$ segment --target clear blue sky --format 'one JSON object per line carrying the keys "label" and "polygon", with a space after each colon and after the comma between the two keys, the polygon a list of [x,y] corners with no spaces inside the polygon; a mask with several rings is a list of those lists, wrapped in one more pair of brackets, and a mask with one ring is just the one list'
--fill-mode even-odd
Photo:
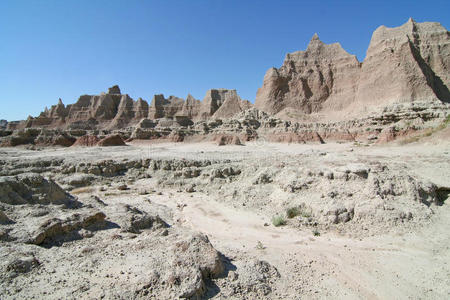
{"label": "clear blue sky", "polygon": [[35,116],[47,106],[55,104],[60,96],[65,104],[74,103],[80,94],[97,94],[118,83],[123,91],[135,99],[141,97],[149,101],[156,92],[186,98],[188,93],[201,100],[207,90],[213,88],[236,89],[242,98],[253,101],[267,68],[280,66],[286,53],[305,49],[315,31],[325,43],[339,42],[349,53],[357,55],[360,60],[364,58],[372,33],[379,25],[400,26],[411,16],[417,21],[438,21],[448,29],[450,20],[450,1],[281,1],[185,0],[181,1],[117,0],[42,0],[38,1],[0,0],[0,119],[14,120],[26,118],[30,114]]}

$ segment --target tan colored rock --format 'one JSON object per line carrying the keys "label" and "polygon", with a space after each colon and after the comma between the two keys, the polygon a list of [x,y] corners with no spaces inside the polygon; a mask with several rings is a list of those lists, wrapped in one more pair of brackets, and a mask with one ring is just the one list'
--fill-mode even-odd
{"label": "tan colored rock", "polygon": [[183,105],[182,110],[175,115],[180,116],[184,116],[192,120],[197,119],[200,113],[201,107],[201,101],[194,98],[192,95],[188,94],[186,100]]}
{"label": "tan colored rock", "polygon": [[148,114],[148,103],[144,100],[142,98],[138,98],[138,99],[134,104],[133,108],[134,112],[134,118],[139,121],[143,119],[147,118]]}
{"label": "tan colored rock", "polygon": [[350,55],[337,43],[328,45],[321,42],[317,35],[313,36],[306,50],[287,54],[284,63],[279,69],[273,68],[269,69],[264,78],[263,86],[258,90],[255,102],[255,107],[272,114],[277,114],[281,117],[286,118],[293,114],[298,120],[303,114],[321,113],[328,117],[332,116],[347,119],[351,117],[359,117],[370,112],[377,106],[387,106],[397,102],[434,101],[450,102],[449,82],[450,56],[450,40],[448,31],[438,23],[417,23],[410,19],[406,24],[395,28],[380,27],[374,32],[364,61],[360,64],[354,55]]}
{"label": "tan colored rock", "polygon": [[263,88],[258,89],[254,107],[275,115],[286,108],[293,108],[307,114],[320,111],[326,106],[337,108],[341,108],[347,105],[349,101],[353,101],[360,65],[355,56],[348,53],[337,43],[328,45],[323,43],[315,33],[306,50],[287,54],[281,69],[272,68],[268,70],[264,78]]}
{"label": "tan colored rock", "polygon": [[417,23],[410,18],[407,23],[399,27],[391,28],[381,26],[374,32],[364,61],[362,65],[356,98],[359,103],[366,105],[378,105],[396,102],[407,102],[421,100],[439,100],[450,103],[450,94],[448,89],[450,82],[449,78],[450,68],[450,38],[447,30],[438,23]]}
{"label": "tan colored rock", "polygon": [[149,108],[148,118],[150,119],[169,118],[173,118],[178,112],[182,111],[184,103],[184,99],[173,96],[171,96],[167,99],[165,99],[164,95],[160,94],[154,96],[150,105]]}
{"label": "tan colored rock", "polygon": [[238,113],[252,106],[248,101],[242,101],[237,94],[236,90],[218,89],[212,89],[207,91],[206,95],[202,102],[199,117],[200,119],[205,120],[209,119],[211,117],[215,119],[229,118]]}

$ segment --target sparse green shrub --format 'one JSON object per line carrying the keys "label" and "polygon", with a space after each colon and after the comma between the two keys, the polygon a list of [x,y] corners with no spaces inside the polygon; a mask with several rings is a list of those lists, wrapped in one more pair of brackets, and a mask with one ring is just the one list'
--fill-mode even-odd
{"label": "sparse green shrub", "polygon": [[301,214],[301,212],[299,208],[297,207],[291,207],[286,210],[286,214],[287,218],[293,218]]}
{"label": "sparse green shrub", "polygon": [[427,130],[424,134],[425,137],[431,136],[433,134],[433,130]]}
{"label": "sparse green shrub", "polygon": [[303,211],[302,212],[302,217],[306,218],[310,218],[311,216],[311,212],[310,212],[306,210],[305,210]]}
{"label": "sparse green shrub", "polygon": [[260,250],[264,250],[266,248],[262,243],[261,241],[258,241],[256,247],[256,249]]}
{"label": "sparse green shrub", "polygon": [[272,224],[276,227],[281,226],[286,224],[286,221],[283,216],[274,216],[272,219]]}
{"label": "sparse green shrub", "polygon": [[320,233],[318,229],[316,228],[314,228],[312,232],[314,236],[320,236]]}

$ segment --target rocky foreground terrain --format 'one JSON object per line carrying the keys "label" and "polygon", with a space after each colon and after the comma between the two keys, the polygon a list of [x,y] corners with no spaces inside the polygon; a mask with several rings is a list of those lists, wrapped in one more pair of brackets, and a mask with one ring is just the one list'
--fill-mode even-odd
{"label": "rocky foreground terrain", "polygon": [[343,298],[384,299],[445,299],[450,297],[450,203],[450,98],[449,87],[450,41],[448,31],[438,23],[417,23],[412,19],[398,28],[379,27],[374,33],[365,60],[361,63],[336,43],[327,46],[314,34],[306,50],[288,54],[282,66],[268,70],[254,104],[241,99],[235,90],[210,89],[203,100],[155,95],[150,104],[140,98],[136,101],[115,85],[99,95],[83,95],[74,104],[64,105],[62,101],[34,117],[14,122],[0,121],[0,299],[7,299],[339,299]]}
{"label": "rocky foreground terrain", "polygon": [[211,143],[153,143],[133,142],[126,146],[108,147],[23,149],[5,147],[1,152],[0,205],[1,211],[1,272],[0,293],[3,299],[59,298],[152,299],[199,298],[233,299],[368,298],[447,298],[450,294],[450,237],[447,230],[450,220],[450,207],[447,200],[450,190],[450,143],[440,141],[450,135],[448,128],[414,143],[366,146],[348,143],[293,145],[258,142],[220,147]]}

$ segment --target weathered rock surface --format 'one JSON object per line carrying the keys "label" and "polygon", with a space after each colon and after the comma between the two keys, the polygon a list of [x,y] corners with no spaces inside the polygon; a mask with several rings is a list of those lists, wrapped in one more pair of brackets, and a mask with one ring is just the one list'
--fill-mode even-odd
{"label": "weathered rock surface", "polygon": [[205,97],[203,100],[200,112],[200,118],[205,120],[212,116],[213,119],[229,118],[240,112],[249,108],[252,106],[250,102],[246,101],[242,101],[237,94],[236,90],[216,89],[208,90]]}
{"label": "weathered rock surface", "polygon": [[188,95],[186,101],[182,98],[171,96],[167,99],[161,94],[154,96],[150,105],[140,97],[136,102],[126,94],[122,94],[118,85],[109,88],[108,93],[103,93],[99,95],[81,95],[76,103],[65,106],[60,98],[57,105],[45,110],[36,118],[30,117],[25,121],[9,123],[3,123],[1,128],[13,130],[34,127],[44,128],[79,129],[85,130],[108,129],[112,130],[131,126],[135,126],[143,119],[169,119],[184,126],[191,125],[193,120],[230,117],[252,106],[250,102],[241,100],[235,90],[215,89],[208,91],[203,102]]}
{"label": "weathered rock surface", "polygon": [[65,219],[54,218],[47,220],[33,233],[31,238],[28,242],[33,244],[40,245],[45,243],[51,245],[56,243],[57,244],[67,240],[77,239],[79,234],[78,231],[85,229],[94,231],[104,227],[104,220],[106,216],[103,212],[88,212],[90,213],[78,214],[80,213],[74,214]]}
{"label": "weathered rock surface", "polygon": [[4,176],[0,177],[0,202],[13,205],[28,204],[63,204],[67,206],[75,205],[74,199],[53,181],[46,179],[39,175],[31,173],[32,174],[23,174],[16,176]]}
{"label": "weathered rock surface", "polygon": [[172,265],[176,266],[168,275],[168,281],[174,285],[180,285],[177,289],[179,291],[177,297],[184,298],[200,298],[205,292],[205,281],[211,278],[216,278],[222,274],[225,268],[217,250],[212,247],[207,236],[198,234],[178,242],[171,248],[173,260]]}
{"label": "weathered rock surface", "polygon": [[[326,113],[334,113],[338,111],[346,111],[367,113],[372,107],[389,105],[397,102],[434,101],[450,102],[449,86],[450,54],[450,40],[448,31],[438,23],[417,23],[411,19],[406,24],[395,28],[380,27],[374,32],[364,61],[360,64],[355,56],[347,53],[338,43],[327,45],[320,41],[317,35],[313,36],[306,50],[287,54],[282,67],[269,69],[265,75],[263,85],[257,92],[255,107],[272,114],[278,114],[285,117],[290,114],[302,115],[321,112]],[[340,116],[348,119],[348,115]]]}
{"label": "weathered rock surface", "polygon": [[100,146],[122,146],[126,145],[121,136],[117,134],[113,135],[111,135],[104,138],[98,141],[97,145]]}

